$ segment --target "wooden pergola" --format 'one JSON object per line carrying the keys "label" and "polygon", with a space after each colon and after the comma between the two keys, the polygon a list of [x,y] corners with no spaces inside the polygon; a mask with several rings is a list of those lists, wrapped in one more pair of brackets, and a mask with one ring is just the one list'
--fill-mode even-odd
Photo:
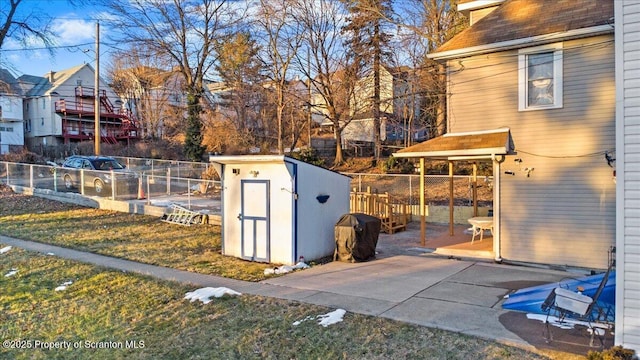
{"label": "wooden pergola", "polygon": [[[473,174],[474,184],[477,177],[477,161],[492,161],[493,166],[494,184],[493,190],[494,194],[494,214],[495,220],[494,241],[494,249],[499,246],[499,213],[500,165],[504,160],[506,155],[513,154],[513,149],[509,127],[491,130],[459,133],[450,133],[403,149],[393,154],[394,157],[419,159],[420,175],[420,201],[421,245],[425,247],[426,239],[426,213],[425,190],[425,159],[444,160],[448,162],[449,168],[449,187],[450,191],[449,208],[449,227],[450,235],[453,235],[454,224],[453,167],[454,161],[473,161]],[[474,215],[477,215],[477,190],[474,185],[473,192]],[[500,251],[495,251],[497,257]]]}

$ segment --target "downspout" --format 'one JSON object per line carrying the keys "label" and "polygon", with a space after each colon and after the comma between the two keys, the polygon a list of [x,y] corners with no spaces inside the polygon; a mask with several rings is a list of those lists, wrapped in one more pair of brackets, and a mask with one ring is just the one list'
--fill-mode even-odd
{"label": "downspout", "polygon": [[500,223],[501,215],[500,202],[501,204],[500,193],[500,188],[501,170],[500,164],[505,161],[505,156],[501,154],[501,160],[497,159],[495,154],[492,154],[491,158],[493,163],[493,172],[494,178],[493,195],[494,203],[493,210],[494,224],[493,233],[494,239],[493,243],[494,259],[498,263],[502,262],[501,251],[501,228]]}

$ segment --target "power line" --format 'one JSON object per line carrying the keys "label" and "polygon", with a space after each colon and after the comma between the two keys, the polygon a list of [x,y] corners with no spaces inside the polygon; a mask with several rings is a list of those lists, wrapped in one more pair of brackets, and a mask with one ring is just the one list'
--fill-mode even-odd
{"label": "power line", "polygon": [[57,46],[39,47],[28,48],[16,49],[0,49],[0,52],[13,52],[30,51],[47,50],[56,49],[77,48],[75,47],[89,46],[95,44],[92,42],[90,43],[84,43],[72,45],[61,45]]}

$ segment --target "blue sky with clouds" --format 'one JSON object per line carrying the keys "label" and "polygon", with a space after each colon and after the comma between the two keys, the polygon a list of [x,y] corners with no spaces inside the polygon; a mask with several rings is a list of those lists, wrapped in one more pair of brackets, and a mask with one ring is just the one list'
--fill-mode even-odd
{"label": "blue sky with clouds", "polygon": [[[59,71],[89,62],[95,69],[95,47],[96,25],[97,19],[108,15],[101,13],[99,9],[84,5],[82,0],[71,1],[75,6],[66,0],[22,0],[16,19],[22,20],[28,16],[52,17],[51,29],[53,36],[55,53],[53,57],[43,44],[35,41],[27,45],[28,50],[25,50],[23,45],[10,37],[6,38],[0,53],[0,67],[8,69],[17,77],[24,74],[42,76],[51,71]],[[105,39],[109,30],[106,26],[101,24],[100,31],[100,72],[104,75],[106,67],[109,63],[111,54],[114,49],[110,47]],[[8,7],[8,0],[0,0],[0,14]],[[396,4],[404,2],[401,0],[396,0]]]}
{"label": "blue sky with clouds", "polygon": [[[7,38],[0,53],[0,66],[9,69],[16,77],[24,74],[41,76],[50,71],[58,71],[88,62],[94,67],[95,59],[95,36],[97,12],[91,8],[71,6],[66,0],[24,0],[18,9],[22,17],[28,14],[43,15],[53,17],[51,29],[54,33],[55,49],[55,56],[51,56],[41,43],[33,42],[26,47],[36,50],[26,50],[11,37]],[[109,49],[101,47],[101,68],[104,59],[108,59]]]}

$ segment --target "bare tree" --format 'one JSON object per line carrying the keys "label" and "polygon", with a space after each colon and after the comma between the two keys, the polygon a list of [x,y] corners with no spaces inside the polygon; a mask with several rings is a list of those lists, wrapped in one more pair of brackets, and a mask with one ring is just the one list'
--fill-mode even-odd
{"label": "bare tree", "polygon": [[296,20],[303,26],[304,42],[307,52],[301,51],[298,55],[298,67],[306,76],[309,80],[311,89],[310,110],[314,117],[320,117],[329,121],[332,125],[334,137],[336,141],[336,152],[334,164],[338,165],[344,163],[344,157],[342,145],[342,132],[351,121],[351,110],[357,78],[360,76],[358,64],[350,58],[348,49],[342,45],[342,26],[346,19],[346,12],[341,2],[337,2],[330,0],[299,0],[295,14]]}
{"label": "bare tree", "polygon": [[343,0],[347,5],[350,15],[344,29],[347,36],[347,44],[355,55],[355,59],[364,66],[370,66],[373,77],[373,93],[371,99],[371,107],[374,124],[373,128],[375,145],[374,156],[376,160],[380,158],[381,150],[381,139],[380,135],[381,129],[380,108],[381,104],[380,83],[381,66],[383,66],[383,61],[389,56],[388,45],[391,36],[385,29],[386,19],[391,17],[391,0]]}
{"label": "bare tree", "polygon": [[403,49],[411,51],[412,62],[416,70],[415,74],[421,85],[415,89],[421,93],[422,103],[422,121],[430,130],[430,136],[438,136],[446,133],[446,78],[444,69],[441,65],[425,57],[428,53],[432,52],[465,28],[467,23],[465,17],[455,9],[457,0],[406,0],[401,7],[396,8],[396,12],[404,15],[395,17],[404,20],[393,22],[400,28],[406,30],[403,34]]}
{"label": "bare tree", "polygon": [[185,135],[185,154],[192,160],[199,161],[204,151],[202,144],[202,106],[201,101],[204,91],[204,78],[216,63],[215,42],[229,35],[241,17],[237,4],[226,0],[132,0],[128,1],[110,0],[99,4],[105,6],[107,12],[113,15],[107,20],[117,32],[127,35],[116,40],[120,42],[127,41],[132,48],[147,49],[151,51],[147,56],[162,56],[167,58],[183,77],[186,96],[187,116]]}
{"label": "bare tree", "polygon": [[289,133],[287,134],[291,141],[289,147],[292,151],[296,148],[299,141],[301,140],[302,134],[306,132],[309,125],[305,110],[308,110],[308,84],[296,77],[295,79],[288,82],[287,90],[285,97],[287,105],[285,109],[288,116]]}
{"label": "bare tree", "polygon": [[162,62],[160,57],[141,57],[135,48],[128,51],[120,51],[112,57],[112,62],[107,67],[107,75],[111,87],[124,101],[126,110],[138,121],[141,127],[141,135],[146,138],[161,139],[166,132],[165,128],[171,115],[171,96],[182,90],[182,84],[178,81],[180,77],[177,72],[164,70],[169,66]]}
{"label": "bare tree", "polygon": [[438,136],[446,133],[446,78],[443,66],[432,60],[428,59],[426,55],[435,50],[458,33],[466,28],[468,23],[463,15],[455,9],[459,0],[408,0],[397,2],[394,8],[394,15],[381,10],[375,5],[375,1],[360,1],[360,3],[367,11],[375,14],[396,27],[402,40],[395,45],[396,53],[410,51],[412,55],[411,63],[415,70],[414,74],[419,81],[419,86],[414,87],[415,91],[419,91],[421,96],[422,104],[421,118],[417,120],[425,124],[430,130],[430,136]]}
{"label": "bare tree", "polygon": [[232,122],[239,133],[249,134],[257,129],[257,122],[255,118],[255,110],[263,101],[263,89],[261,85],[263,78],[261,74],[262,67],[258,55],[259,47],[248,31],[243,31],[235,34],[225,41],[217,41],[216,46],[219,59],[216,69],[223,82],[218,92],[220,99],[220,107],[229,108],[234,111],[227,112],[222,110],[222,116],[233,117]]}
{"label": "bare tree", "polygon": [[0,2],[0,47],[1,49],[7,37],[11,38],[20,43],[26,45],[30,38],[35,37],[47,47],[53,46],[52,35],[50,28],[50,24],[51,18],[40,10],[37,5],[35,7],[33,2],[27,2],[23,0],[4,0]]}
{"label": "bare tree", "polygon": [[266,87],[273,91],[273,105],[275,109],[275,116],[277,125],[277,147],[280,154],[284,154],[284,139],[285,135],[284,118],[284,112],[287,105],[288,78],[292,63],[301,44],[302,38],[299,23],[293,20],[292,13],[295,4],[293,0],[260,0],[260,7],[257,18],[257,23],[264,38],[264,44],[261,55],[269,81]]}

